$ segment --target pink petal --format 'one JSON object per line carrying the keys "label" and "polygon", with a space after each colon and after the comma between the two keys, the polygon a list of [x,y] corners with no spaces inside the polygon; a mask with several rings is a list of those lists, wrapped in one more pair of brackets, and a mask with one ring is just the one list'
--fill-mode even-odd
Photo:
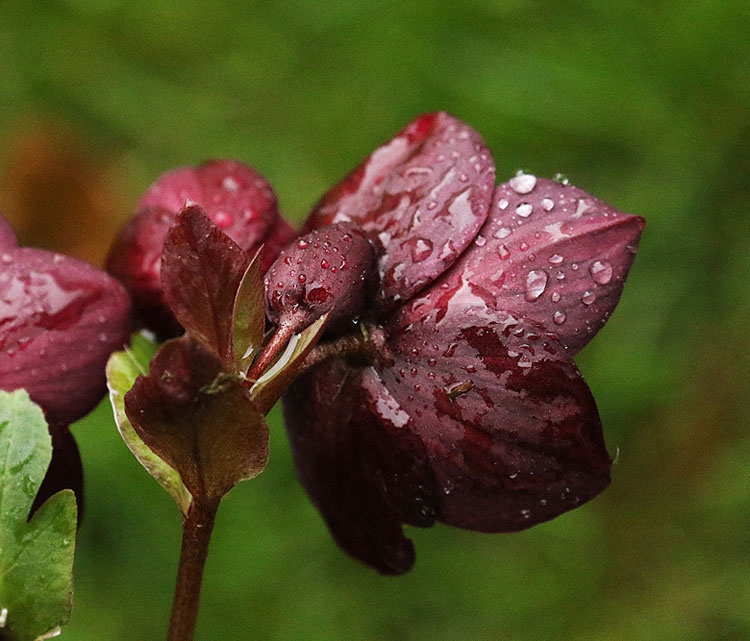
{"label": "pink petal", "polygon": [[375,410],[380,396],[375,389],[365,390],[362,379],[365,370],[349,366],[342,361],[327,361],[299,378],[284,397],[284,414],[298,475],[309,496],[321,512],[336,542],[351,555],[385,574],[399,574],[409,570],[414,561],[414,546],[402,533],[402,523],[426,526],[434,522],[435,489],[424,446],[418,438],[383,421]]}
{"label": "pink petal", "polygon": [[383,249],[378,265],[383,286],[377,305],[383,309],[393,308],[398,302],[407,300],[448,268],[471,242],[487,216],[494,179],[494,162],[480,135],[465,124],[444,112],[420,116],[388,143],[380,147],[346,178],[326,194],[311,213],[305,229],[319,228],[333,222],[356,221]]}
{"label": "pink petal", "polygon": [[4,262],[0,278],[0,389],[9,390],[25,388],[35,402],[41,405],[51,420],[65,424],[78,420],[94,407],[105,391],[104,367],[111,352],[122,347],[128,341],[130,302],[125,290],[114,280],[102,272],[81,261],[37,249],[18,249],[8,253],[10,260]]}
{"label": "pink petal", "polygon": [[180,209],[187,203],[197,204],[204,209],[215,224],[235,242],[252,256],[263,245],[261,269],[265,271],[275,259],[279,251],[297,235],[290,226],[278,213],[276,197],[268,183],[251,168],[235,161],[215,160],[195,168],[182,168],[165,174],[150,187],[139,203],[139,211],[124,227],[111,248],[107,262],[107,270],[125,285],[132,296],[137,313],[149,327],[165,337],[180,334],[181,328],[168,308],[162,291],[160,276],[162,249],[167,232]]}
{"label": "pink petal", "polygon": [[450,306],[460,307],[466,304],[479,304],[523,316],[554,332],[573,355],[577,353],[606,322],[618,302],[645,223],[641,217],[624,214],[578,188],[531,176],[519,176],[496,188],[489,218],[469,249],[463,254],[452,270],[410,305],[419,317],[435,309],[438,316],[444,315]]}
{"label": "pink petal", "polygon": [[220,228],[244,249],[260,244],[273,230],[278,219],[277,198],[270,185],[261,175],[243,163],[230,160],[213,160],[196,167],[185,167],[165,173],[148,189],[138,204],[138,209],[160,208],[175,214],[188,204],[198,204]]}
{"label": "pink petal", "polygon": [[530,322],[481,307],[466,306],[440,319],[434,314],[413,322],[408,311],[401,314],[388,345],[392,362],[377,373],[389,395],[383,396],[379,408],[382,419],[418,436],[426,446],[439,491],[438,520],[459,527],[490,532],[519,530],[554,517],[589,500],[608,485],[610,460],[604,445],[600,422],[593,398],[571,358],[555,336]]}
{"label": "pink petal", "polygon": [[0,213],[0,251],[16,248],[17,242],[15,234],[10,224],[6,220]]}

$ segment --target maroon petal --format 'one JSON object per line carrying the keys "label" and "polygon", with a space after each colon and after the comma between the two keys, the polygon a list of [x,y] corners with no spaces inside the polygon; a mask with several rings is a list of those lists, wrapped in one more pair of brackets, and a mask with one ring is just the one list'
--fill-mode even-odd
{"label": "maroon petal", "polygon": [[381,415],[418,436],[426,446],[440,494],[438,519],[454,526],[484,531],[514,531],[545,521],[592,498],[608,485],[610,460],[604,445],[600,422],[592,396],[571,358],[555,336],[530,322],[481,307],[463,306],[438,319],[437,313],[417,318],[407,309],[398,320],[389,343],[393,364],[380,370],[380,376],[389,393],[379,405]]}
{"label": "maroon petal", "polygon": [[68,425],[89,412],[105,392],[105,364],[110,353],[122,347],[128,340],[130,303],[125,290],[114,280],[102,272],[81,261],[37,249],[19,249],[6,253],[0,274],[0,389],[9,390],[25,388],[35,402],[42,406],[50,420]]}
{"label": "maroon petal", "polygon": [[0,213],[0,251],[16,248],[17,242],[15,234],[10,224],[6,220]]}
{"label": "maroon petal", "polygon": [[79,524],[83,513],[84,506],[83,485],[84,481],[82,464],[77,444],[68,427],[63,425],[49,424],[49,430],[52,440],[52,456],[49,467],[38,491],[30,511],[29,519],[47,499],[63,489],[71,489],[75,493],[78,510],[78,516]]}
{"label": "maroon petal", "polygon": [[274,229],[278,217],[277,198],[269,183],[259,174],[247,165],[231,160],[213,160],[197,167],[185,167],[165,173],[148,189],[138,204],[138,210],[160,208],[175,214],[188,204],[198,204],[220,228],[245,250],[260,244]]}
{"label": "maroon petal", "polygon": [[464,253],[449,274],[411,305],[424,315],[433,307],[440,316],[451,305],[478,304],[524,316],[547,328],[552,329],[572,354],[579,352],[607,320],[618,302],[645,222],[641,217],[624,214],[578,188],[522,174],[496,188],[490,216],[469,250]]}
{"label": "maroon petal", "polygon": [[284,414],[298,474],[304,487],[324,517],[335,540],[348,553],[385,574],[400,574],[410,569],[414,561],[414,546],[402,533],[402,523],[427,526],[434,522],[435,487],[423,444],[412,434],[387,420],[383,420],[376,407],[382,403],[383,394],[373,370],[351,367],[339,360],[324,362],[298,379],[284,397]]}
{"label": "maroon petal", "polygon": [[346,178],[326,194],[316,206],[306,224],[306,229],[320,228],[334,222],[355,221],[380,244],[382,251],[379,261],[382,289],[377,305],[382,309],[391,309],[400,301],[405,301],[447,269],[470,243],[487,217],[495,174],[492,157],[478,133],[445,112],[421,115],[388,143],[380,147]]}
{"label": "maroon petal", "polygon": [[165,174],[150,187],[140,202],[137,215],[129,221],[117,237],[108,257],[107,270],[124,284],[132,296],[137,313],[149,327],[165,337],[179,334],[181,329],[168,307],[162,291],[160,276],[162,249],[168,230],[174,222],[177,214],[186,204],[196,204],[205,210],[214,223],[251,256],[263,245],[261,268],[264,272],[275,259],[282,247],[295,236],[295,232],[278,214],[276,197],[268,183],[257,172],[238,162],[226,160],[215,160],[195,168],[182,168]]}

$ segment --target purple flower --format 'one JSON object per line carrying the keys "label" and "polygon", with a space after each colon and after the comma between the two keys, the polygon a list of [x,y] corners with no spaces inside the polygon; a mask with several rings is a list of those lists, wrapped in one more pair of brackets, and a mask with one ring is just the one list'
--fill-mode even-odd
{"label": "purple flower", "polygon": [[165,173],[148,189],[138,204],[136,215],[126,224],[113,245],[107,263],[107,270],[122,282],[133,297],[134,307],[147,326],[165,336],[178,335],[182,330],[165,300],[161,279],[161,260],[164,241],[179,211],[186,205],[193,204],[199,205],[217,226],[251,256],[262,247],[261,268],[265,272],[283,247],[297,235],[278,212],[276,195],[266,180],[251,168],[239,162],[227,160],[213,160],[197,167],[187,167]]}
{"label": "purple flower", "polygon": [[284,397],[284,410],[299,477],[341,548],[385,574],[405,573],[414,562],[414,548],[401,529],[404,524],[427,527],[436,521],[483,532],[517,531],[548,520],[591,499],[608,485],[610,464],[594,400],[572,358],[601,328],[617,304],[644,225],[643,218],[623,214],[576,187],[520,173],[494,189],[494,162],[480,135],[446,113],[423,115],[375,152],[318,203],[304,227],[308,231],[343,222],[359,224],[378,250],[379,293],[366,302],[360,320],[379,352],[370,364],[338,358],[320,363],[298,378]]}
{"label": "purple flower", "polygon": [[[67,429],[68,425],[88,413],[102,397],[106,389],[104,369],[110,353],[127,343],[130,325],[130,300],[122,286],[106,274],[79,260],[37,249],[17,247],[13,233],[6,221],[0,215],[0,389],[10,391],[21,388],[26,389],[32,400],[41,406],[49,422],[55,450],[53,456],[54,476],[69,478],[68,484],[52,488],[69,487],[80,488],[80,462],[75,444]],[[47,481],[45,487],[55,486],[54,481]]]}

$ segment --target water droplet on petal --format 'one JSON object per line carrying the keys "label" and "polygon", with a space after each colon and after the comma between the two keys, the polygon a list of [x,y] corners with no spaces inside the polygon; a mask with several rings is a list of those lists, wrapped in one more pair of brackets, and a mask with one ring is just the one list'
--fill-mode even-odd
{"label": "water droplet on petal", "polygon": [[510,252],[507,246],[503,244],[499,246],[498,251],[499,256],[502,260],[506,260],[510,257]]}
{"label": "water droplet on petal", "polygon": [[220,228],[225,228],[229,226],[232,222],[232,217],[225,212],[219,210],[213,217],[215,224]]}
{"label": "water droplet on petal", "polygon": [[545,211],[549,211],[553,209],[554,205],[553,199],[545,198],[541,200],[541,206]]}
{"label": "water droplet on petal", "polygon": [[553,255],[549,257],[549,262],[553,264],[559,264],[563,262],[564,258],[564,257],[558,254],[553,254]]}
{"label": "water droplet on petal", "polygon": [[559,302],[559,301],[561,298],[561,296],[559,292],[553,292],[550,297],[553,303],[554,302]]}
{"label": "water droplet on petal", "polygon": [[432,242],[427,239],[419,238],[412,243],[411,254],[412,261],[415,263],[423,261],[431,255],[433,248]]}
{"label": "water droplet on petal", "polygon": [[505,238],[511,234],[512,230],[510,228],[504,227],[500,227],[495,233],[494,231],[493,237],[498,239]]}
{"label": "water droplet on petal", "polygon": [[590,305],[594,303],[596,299],[596,298],[595,294],[588,290],[586,290],[583,294],[581,301],[586,305]]}
{"label": "water droplet on petal", "polygon": [[566,320],[567,316],[565,312],[560,311],[556,311],[553,315],[553,319],[554,323],[558,325],[562,325]]}
{"label": "water droplet on petal", "polygon": [[525,300],[529,302],[537,300],[545,290],[548,280],[548,276],[546,272],[541,270],[533,270],[529,272],[526,281],[526,287]]}
{"label": "water droplet on petal", "polygon": [[535,175],[521,173],[510,179],[509,184],[514,191],[519,194],[528,194],[534,189],[537,183],[537,179]]}
{"label": "water droplet on petal", "polygon": [[568,177],[565,174],[558,172],[554,175],[553,180],[563,185],[569,185],[570,182]]}
{"label": "water droplet on petal", "polygon": [[482,247],[486,244],[486,239],[483,235],[479,235],[475,238],[474,242],[477,246]]}
{"label": "water droplet on petal", "polygon": [[2,263],[7,265],[12,264],[13,260],[12,256],[10,254],[4,253],[0,258],[2,262]]}
{"label": "water droplet on petal", "polygon": [[503,198],[504,199],[499,200],[498,202],[498,206],[501,210],[505,210],[508,206],[509,204],[508,200]]}
{"label": "water droplet on petal", "polygon": [[226,176],[222,181],[222,187],[226,190],[230,192],[234,192],[238,191],[239,187],[238,182],[234,178],[230,176]]}
{"label": "water droplet on petal", "polygon": [[516,213],[520,216],[526,218],[530,216],[533,210],[533,206],[528,203],[520,203],[516,208]]}
{"label": "water droplet on petal", "polygon": [[613,269],[610,263],[606,261],[599,261],[597,260],[590,265],[589,271],[594,282],[600,285],[606,285],[611,281],[613,273]]}

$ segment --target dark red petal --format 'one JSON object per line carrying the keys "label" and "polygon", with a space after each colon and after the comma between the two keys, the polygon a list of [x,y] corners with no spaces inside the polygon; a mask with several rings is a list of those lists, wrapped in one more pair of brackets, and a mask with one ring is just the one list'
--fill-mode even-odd
{"label": "dark red petal", "polygon": [[366,296],[373,282],[375,255],[373,247],[360,227],[353,223],[337,223],[308,233],[284,249],[266,274],[264,283],[267,316],[271,322],[292,327],[295,333],[301,331],[329,311],[328,329],[351,327],[351,321],[358,318],[364,305]]}
{"label": "dark red petal", "polygon": [[328,361],[308,372],[296,381],[284,397],[284,413],[298,474],[303,485],[325,519],[337,543],[352,556],[386,574],[400,574],[410,569],[414,561],[414,546],[402,533],[402,523],[426,526],[434,522],[435,486],[427,461],[425,449],[420,440],[396,424],[382,419],[376,410],[383,397],[373,370],[350,367],[342,361]]}
{"label": "dark red petal", "polygon": [[10,224],[6,220],[0,213],[0,251],[16,248],[17,242],[15,234]]}
{"label": "dark red petal", "polygon": [[295,232],[278,214],[276,197],[267,181],[246,165],[230,160],[214,160],[196,168],[188,167],[166,173],[150,187],[140,202],[137,215],[129,221],[117,237],[108,257],[107,270],[124,284],[132,296],[136,310],[147,326],[164,336],[178,335],[181,329],[168,307],[161,288],[160,271],[162,248],[168,230],[185,204],[196,204],[205,210],[214,223],[251,256],[263,245],[260,269],[265,272],[283,247],[295,236]]}
{"label": "dark red petal", "polygon": [[249,249],[263,241],[273,230],[279,215],[277,209],[277,198],[269,183],[258,173],[243,163],[230,160],[213,160],[199,166],[180,168],[164,174],[148,189],[138,204],[138,209],[160,208],[175,214],[188,204],[198,204],[220,228],[244,249]]}
{"label": "dark red petal", "polygon": [[306,224],[307,230],[323,227],[334,222],[355,221],[383,248],[378,264],[383,287],[377,305],[382,309],[391,309],[400,301],[406,301],[450,266],[473,239],[487,216],[495,177],[494,162],[480,135],[468,126],[444,112],[420,116],[388,143],[380,147],[346,178],[326,194],[316,206]]}
{"label": "dark red petal", "polygon": [[423,315],[435,308],[439,317],[451,305],[474,303],[525,316],[554,332],[573,355],[582,349],[607,320],[618,302],[637,248],[644,221],[641,217],[624,214],[578,188],[523,174],[497,187],[490,216],[471,247],[464,253],[451,271],[411,305]]}
{"label": "dark red petal", "polygon": [[514,531],[548,520],[589,500],[608,485],[610,460],[603,442],[601,426],[594,401],[577,368],[558,340],[544,329],[508,314],[495,313],[484,307],[453,308],[439,321],[435,313],[412,322],[409,311],[401,313],[389,343],[393,364],[379,371],[387,392],[377,407],[382,417],[419,437],[426,447],[438,486],[442,489],[437,519],[455,526],[484,531]]}
{"label": "dark red petal", "polygon": [[79,524],[82,517],[84,506],[83,485],[84,481],[82,464],[76,441],[67,426],[55,424],[49,424],[49,430],[52,440],[52,456],[50,464],[31,508],[29,517],[33,516],[36,511],[45,501],[56,493],[64,489],[71,489],[75,493],[78,510],[78,516]]}
{"label": "dark red petal", "polygon": [[105,364],[111,352],[122,347],[128,341],[130,304],[128,296],[122,286],[104,273],[79,260],[36,249],[19,249],[8,252],[0,273],[0,389],[9,390],[25,388],[35,402],[41,405],[52,421],[69,424],[80,418],[93,408],[105,392]]}
{"label": "dark red petal", "polygon": [[234,367],[234,357],[232,347],[232,317],[235,297],[242,278],[252,258],[216,226],[199,206],[189,206],[179,213],[164,242],[161,270],[162,287],[170,307],[178,320],[187,331],[216,353],[230,372]]}

